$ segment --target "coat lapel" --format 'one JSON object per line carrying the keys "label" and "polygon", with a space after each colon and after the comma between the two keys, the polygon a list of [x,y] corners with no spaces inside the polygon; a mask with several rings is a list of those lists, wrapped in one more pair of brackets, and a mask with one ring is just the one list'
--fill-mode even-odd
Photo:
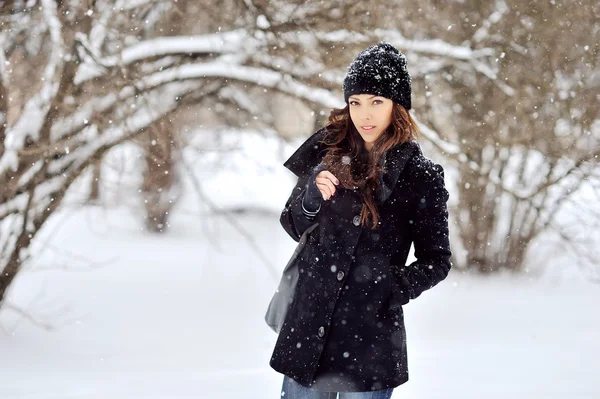
{"label": "coat lapel", "polygon": [[382,203],[386,201],[392,192],[404,167],[415,151],[420,152],[419,144],[415,141],[408,141],[389,150],[385,155],[383,167],[384,166],[387,172],[380,175],[380,189],[378,195],[379,202]]}
{"label": "coat lapel", "polygon": [[[416,141],[408,141],[391,149],[387,152],[382,160],[386,173],[380,174],[380,189],[378,193],[379,202],[382,203],[386,201],[392,192],[407,162],[416,151],[417,154],[421,152],[419,145]],[[309,137],[283,164],[287,168],[298,177],[308,177],[319,165],[326,150],[326,146],[320,142],[324,136],[326,128],[322,128]]]}
{"label": "coat lapel", "polygon": [[296,175],[298,177],[307,177],[311,175],[313,171],[319,164],[325,153],[326,149],[325,145],[320,142],[324,136],[325,132],[325,128],[322,128],[309,137],[284,163],[283,165]]}

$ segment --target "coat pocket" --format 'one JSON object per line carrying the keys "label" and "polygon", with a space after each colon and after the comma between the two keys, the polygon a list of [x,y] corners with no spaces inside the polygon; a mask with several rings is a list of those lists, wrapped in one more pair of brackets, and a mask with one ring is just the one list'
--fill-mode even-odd
{"label": "coat pocket", "polygon": [[401,306],[405,305],[410,301],[408,281],[402,276],[395,271],[392,271],[391,297],[389,309],[401,308]]}
{"label": "coat pocket", "polygon": [[403,306],[391,306],[388,310],[388,314],[390,318],[397,322],[399,322],[395,325],[397,326],[404,322],[404,311],[402,307]]}

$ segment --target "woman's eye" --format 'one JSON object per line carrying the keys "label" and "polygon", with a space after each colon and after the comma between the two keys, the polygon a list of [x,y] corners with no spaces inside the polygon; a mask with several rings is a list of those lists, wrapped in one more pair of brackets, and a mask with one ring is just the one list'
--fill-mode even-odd
{"label": "woman's eye", "polygon": [[374,100],[374,103],[382,103],[382,101],[380,100]]}
{"label": "woman's eye", "polygon": [[350,101],[350,105],[353,105],[358,103],[355,101]]}

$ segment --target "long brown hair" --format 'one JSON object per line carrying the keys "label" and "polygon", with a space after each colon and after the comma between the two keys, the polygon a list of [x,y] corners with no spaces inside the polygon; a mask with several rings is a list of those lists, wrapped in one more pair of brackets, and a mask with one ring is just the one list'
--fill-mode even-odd
{"label": "long brown hair", "polygon": [[371,221],[371,229],[375,229],[379,221],[379,217],[375,201],[375,196],[380,184],[379,179],[379,173],[386,170],[378,165],[384,153],[395,146],[418,137],[419,133],[416,123],[405,108],[399,104],[394,103],[392,113],[392,121],[388,127],[373,144],[371,151],[367,151],[362,138],[351,121],[348,104],[342,109],[333,109],[330,114],[323,141],[328,148],[323,160],[325,168],[338,178],[341,187],[349,189],[358,189],[363,199],[363,205],[361,213],[361,222],[364,227]]}

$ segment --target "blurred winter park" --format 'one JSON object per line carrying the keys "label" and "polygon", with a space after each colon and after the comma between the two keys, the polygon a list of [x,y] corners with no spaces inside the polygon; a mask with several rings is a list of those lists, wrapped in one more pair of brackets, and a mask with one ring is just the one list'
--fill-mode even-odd
{"label": "blurred winter park", "polygon": [[108,1],[0,0],[0,398],[279,398],[283,376],[268,367],[276,336],[263,321],[265,310],[296,243],[280,228],[279,215],[297,179],[282,164],[311,133],[326,123],[330,109],[344,106],[341,86],[348,64],[361,49],[385,39],[406,54],[413,83],[413,116],[419,123],[423,153],[446,168],[454,268],[441,284],[404,307],[407,332],[410,380],[394,390],[393,398],[600,398],[600,167],[600,4],[595,0],[380,1],[148,0]]}

